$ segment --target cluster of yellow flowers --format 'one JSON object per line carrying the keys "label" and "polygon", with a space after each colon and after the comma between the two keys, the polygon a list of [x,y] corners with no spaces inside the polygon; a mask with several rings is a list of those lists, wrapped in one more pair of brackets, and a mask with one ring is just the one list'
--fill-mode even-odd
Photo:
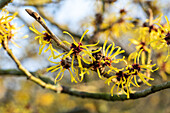
{"label": "cluster of yellow flowers", "polygon": [[126,62],[127,66],[126,64],[125,68],[120,69],[116,69],[115,72],[116,74],[113,76],[112,76],[105,81],[109,86],[111,82],[114,82],[115,83],[111,89],[111,95],[113,95],[113,90],[116,85],[118,86],[117,88],[117,92],[119,92],[119,88],[121,88],[121,93],[125,93],[127,96],[128,99],[129,97],[130,92],[132,92],[131,88],[130,90],[131,85],[135,86],[136,87],[140,87],[138,83],[141,83],[138,81],[141,81],[149,86],[151,86],[150,82],[149,84],[148,81],[149,80],[154,80],[154,79],[149,77],[146,72],[148,68],[151,72],[157,71],[155,70],[159,69],[157,68],[153,70],[152,68],[157,64],[150,65],[152,64],[140,64],[140,58],[141,52],[144,50],[142,49],[138,52],[140,53],[136,53],[134,60],[134,63],[133,64],[129,64]]}
{"label": "cluster of yellow flowers", "polygon": [[[110,83],[114,83],[111,89],[111,95],[113,95],[113,90],[117,85],[117,92],[120,92],[126,94],[128,99],[130,97],[129,95],[132,91],[130,87],[132,86],[139,87],[139,83],[143,82],[149,86],[152,84],[148,83],[149,80],[155,80],[152,78],[150,78],[150,74],[147,72],[154,72],[159,68],[153,69],[156,64],[151,64],[151,60],[150,58],[146,64],[146,56],[151,53],[151,47],[154,49],[159,49],[165,46],[168,50],[168,55],[164,61],[167,61],[169,55],[169,51],[168,47],[170,42],[170,31],[169,22],[166,16],[167,24],[163,26],[159,24],[156,24],[161,27],[159,28],[154,25],[150,26],[144,26],[136,30],[139,32],[139,37],[136,39],[130,39],[131,43],[136,45],[136,51],[130,54],[128,58],[129,62],[132,60],[135,62],[131,64],[125,60],[125,56],[119,59],[115,58],[120,54],[126,52],[118,46],[115,47],[115,43],[114,42],[106,47],[107,43],[107,39],[104,44],[103,47],[90,51],[89,47],[96,46],[99,42],[95,44],[89,45],[84,45],[82,42],[83,39],[88,30],[84,32],[79,42],[76,42],[73,36],[69,33],[65,31],[62,33],[68,34],[72,38],[73,42],[69,43],[67,40],[62,42],[66,44],[71,48],[69,52],[60,53],[52,47],[51,41],[51,37],[46,31],[40,32],[36,30],[34,26],[30,29],[39,35],[35,39],[39,38],[40,48],[40,54],[47,43],[48,47],[44,52],[51,50],[51,54],[48,61],[57,64],[47,69],[47,71],[56,72],[54,71],[60,70],[54,81],[57,82],[61,80],[64,74],[65,69],[66,70],[70,71],[71,81],[77,83],[77,81],[81,82],[83,80],[85,73],[89,74],[90,69],[97,72],[100,79],[105,80],[106,84],[110,85]],[[123,61],[127,65],[123,68],[119,69],[113,66],[112,67],[112,63],[119,63]],[[50,57],[54,59],[60,58],[61,61],[57,62],[50,61]],[[108,77],[104,76],[107,74],[111,76]],[[87,55],[90,59],[86,60]],[[110,68],[107,70],[104,68],[106,67]],[[58,55],[55,55],[54,52],[58,53]]]}
{"label": "cluster of yellow flowers", "polygon": [[165,79],[166,81],[167,77],[165,73],[170,73],[169,70],[169,59],[168,59],[170,55],[170,27],[168,18],[165,15],[166,23],[164,24],[159,24],[161,20],[162,15],[154,20],[153,19],[153,24],[151,25],[150,26],[145,24],[141,27],[137,28],[136,32],[139,32],[137,33],[139,37],[137,37],[130,39],[130,42],[136,46],[136,51],[130,54],[128,58],[128,60],[129,60],[133,59],[136,53],[143,49],[141,57],[141,61],[144,65],[148,54],[154,54],[150,52],[153,50],[154,50],[155,59],[158,66],[159,67],[160,67],[159,73],[162,77],[164,81]]}
{"label": "cluster of yellow flowers", "polygon": [[16,29],[15,25],[12,25],[11,22],[15,17],[17,13],[12,14],[14,15],[9,15],[9,12],[6,10],[4,9],[2,10],[0,16],[1,14],[0,21],[0,48],[3,46],[1,45],[4,40],[10,40],[11,42],[17,46],[19,46],[13,41],[13,37],[17,28]]}
{"label": "cluster of yellow flowers", "polygon": [[[87,29],[82,36],[79,42],[76,42],[73,36],[69,33],[65,31],[63,33],[67,34],[72,38],[73,42],[71,44],[67,41],[63,41],[63,43],[67,44],[71,47],[69,52],[65,52],[60,54],[58,51],[48,47],[51,51],[52,54],[50,55],[49,60],[51,62],[57,64],[47,69],[47,71],[56,72],[54,71],[60,70],[57,75],[55,79],[55,83],[56,82],[60,81],[63,77],[65,69],[66,70],[70,71],[71,81],[77,83],[77,81],[81,82],[83,79],[86,72],[88,75],[90,70],[95,71],[97,72],[100,79],[105,80],[106,84],[110,85],[110,83],[114,83],[113,87],[111,89],[111,95],[113,95],[113,90],[116,85],[118,86],[117,91],[126,94],[128,98],[131,91],[130,89],[131,85],[138,87],[139,87],[137,79],[142,81],[146,84],[150,86],[152,85],[148,83],[148,80],[153,80],[153,78],[151,78],[147,75],[146,74],[146,70],[148,69],[152,72],[158,69],[152,70],[152,69],[155,65],[140,63],[140,56],[141,54],[144,50],[144,48],[140,49],[140,51],[135,53],[134,62],[133,64],[129,65],[126,60],[124,56],[119,59],[115,58],[122,53],[126,52],[123,50],[118,46],[115,47],[115,43],[114,42],[106,47],[107,43],[107,39],[105,42],[102,48],[90,51],[88,47],[96,46],[98,43],[90,45],[84,45],[82,42],[83,38],[88,31]],[[50,43],[51,39],[50,37],[46,32],[40,33],[35,29],[31,28],[31,30],[40,35],[35,38],[39,37],[40,41],[40,44],[49,44],[50,47]],[[119,69],[113,66],[112,67],[112,63],[119,63],[123,61],[126,65],[125,68],[123,68]],[[60,58],[60,62],[54,62],[50,60],[50,58],[57,59],[55,58]],[[112,76],[107,77],[107,81],[103,75],[108,74]],[[85,57],[87,56],[91,58],[88,61]],[[58,55],[54,55],[54,51],[58,53]],[[105,67],[106,67],[110,68],[106,71]],[[42,51],[42,48],[40,48],[40,51]],[[119,88],[121,88],[121,91],[119,91]],[[114,73],[116,74],[111,74]]]}
{"label": "cluster of yellow flowers", "polygon": [[167,51],[168,54],[164,61],[166,62],[168,58],[170,55],[170,26],[169,21],[167,17],[168,16],[165,16],[167,23],[164,25],[163,26],[158,23],[157,25],[161,28],[158,28],[157,31],[157,35],[155,36],[157,36],[155,40],[153,40],[157,42],[153,42],[153,47],[157,49],[163,48],[167,49],[168,53]]}

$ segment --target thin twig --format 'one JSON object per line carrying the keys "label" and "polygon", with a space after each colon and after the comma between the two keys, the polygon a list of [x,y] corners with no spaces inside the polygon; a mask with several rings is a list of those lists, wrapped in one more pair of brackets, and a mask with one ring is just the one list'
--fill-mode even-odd
{"label": "thin twig", "polygon": [[70,33],[73,37],[77,37],[79,38],[82,36],[73,32],[68,29],[64,28],[53,20],[54,19],[49,18],[49,16],[46,16],[44,12],[38,7],[37,6],[37,10],[38,10],[40,15],[47,20],[52,24],[58,28],[58,29],[62,31],[66,31]]}
{"label": "thin twig", "polygon": [[20,62],[14,55],[12,52],[12,50],[8,48],[8,41],[6,40],[5,39],[2,43],[3,48],[5,49],[8,54],[16,64],[19,70],[21,70],[27,77],[27,78],[36,83],[44,88],[50,89],[56,91],[56,92],[60,92],[63,88],[62,87],[58,85],[59,86],[48,84],[47,84],[43,81],[38,78],[37,78],[31,74],[28,70],[24,68]]}
{"label": "thin twig", "polygon": [[13,1],[14,0],[0,0],[0,9],[7,5],[9,3]]}
{"label": "thin twig", "polygon": [[56,42],[57,46],[61,47],[62,48],[67,51],[69,51],[69,48],[64,45],[66,44],[62,43],[62,41],[50,30],[44,22],[42,17],[37,13],[32,11],[33,10],[27,9],[25,9],[27,13],[31,16],[44,27],[45,30],[51,35],[52,39]]}

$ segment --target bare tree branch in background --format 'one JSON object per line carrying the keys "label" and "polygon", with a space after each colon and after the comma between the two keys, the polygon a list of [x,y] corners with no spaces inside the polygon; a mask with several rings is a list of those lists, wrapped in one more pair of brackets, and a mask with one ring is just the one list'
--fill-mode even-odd
{"label": "bare tree branch in background", "polygon": [[13,1],[14,0],[0,0],[0,10],[2,8],[9,3]]}

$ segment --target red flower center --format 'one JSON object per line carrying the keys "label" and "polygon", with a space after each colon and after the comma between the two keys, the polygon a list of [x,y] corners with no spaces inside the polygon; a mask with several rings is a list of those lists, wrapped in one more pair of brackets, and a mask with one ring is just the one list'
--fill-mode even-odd
{"label": "red flower center", "polygon": [[50,42],[51,38],[52,38],[48,33],[44,33],[45,37],[43,37],[44,40],[48,42]]}
{"label": "red flower center", "polygon": [[101,66],[99,62],[98,61],[94,61],[92,65],[93,69],[95,70]]}
{"label": "red flower center", "polygon": [[107,66],[111,66],[111,62],[112,62],[110,58],[109,57],[105,57],[104,61],[105,59],[105,65]]}
{"label": "red flower center", "polygon": [[144,45],[145,47],[145,42],[140,42],[140,45],[142,45],[140,49],[140,50],[143,49],[145,51],[144,47],[145,49]]}
{"label": "red flower center", "polygon": [[78,46],[77,46],[73,43],[72,42],[70,49],[73,49],[73,53],[72,54],[76,55],[80,53],[83,49],[83,48],[79,46],[82,46],[82,43],[78,43]]}
{"label": "red flower center", "polygon": [[122,80],[125,80],[123,78],[124,76],[126,80],[127,79],[129,75],[126,74],[121,71],[120,71],[116,73],[117,79],[119,82],[122,77]]}
{"label": "red flower center", "polygon": [[170,45],[170,33],[168,32],[165,38],[164,38],[167,43],[167,45]]}
{"label": "red flower center", "polygon": [[61,60],[61,65],[64,67],[62,68],[69,69],[71,67],[69,62],[65,61],[68,59],[66,57],[66,60],[61,59],[63,60]]}
{"label": "red flower center", "polygon": [[128,68],[128,70],[131,72],[129,73],[134,72],[136,72],[131,75],[137,75],[138,73],[141,69],[142,68],[138,65],[140,64],[134,64],[133,63],[132,68]]}

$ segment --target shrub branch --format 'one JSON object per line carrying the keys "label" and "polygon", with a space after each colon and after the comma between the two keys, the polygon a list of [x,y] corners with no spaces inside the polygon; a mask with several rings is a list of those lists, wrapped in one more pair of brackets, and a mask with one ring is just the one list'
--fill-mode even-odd
{"label": "shrub branch", "polygon": [[[148,88],[141,91],[136,92],[132,94],[130,94],[130,98],[128,99],[126,95],[122,94],[120,95],[114,94],[112,97],[110,94],[104,93],[94,93],[84,92],[71,88],[72,87],[60,86],[58,84],[58,87],[62,87],[60,91],[62,93],[83,98],[100,99],[108,101],[121,101],[135,99],[142,98],[155,93],[160,91],[166,89],[170,88],[170,81],[157,85],[155,85],[153,86]],[[22,76],[27,74],[25,72],[12,69],[10,70],[0,70],[0,76],[5,75],[11,75]],[[46,84],[51,84],[51,86],[55,86],[53,81],[47,77],[41,76],[39,76],[37,75],[38,78],[35,79],[40,79],[42,81]],[[57,90],[58,89],[48,88],[49,89],[56,92]],[[35,75],[37,74],[35,72],[31,72]],[[37,82],[37,84],[41,86],[41,84],[38,84]]]}

